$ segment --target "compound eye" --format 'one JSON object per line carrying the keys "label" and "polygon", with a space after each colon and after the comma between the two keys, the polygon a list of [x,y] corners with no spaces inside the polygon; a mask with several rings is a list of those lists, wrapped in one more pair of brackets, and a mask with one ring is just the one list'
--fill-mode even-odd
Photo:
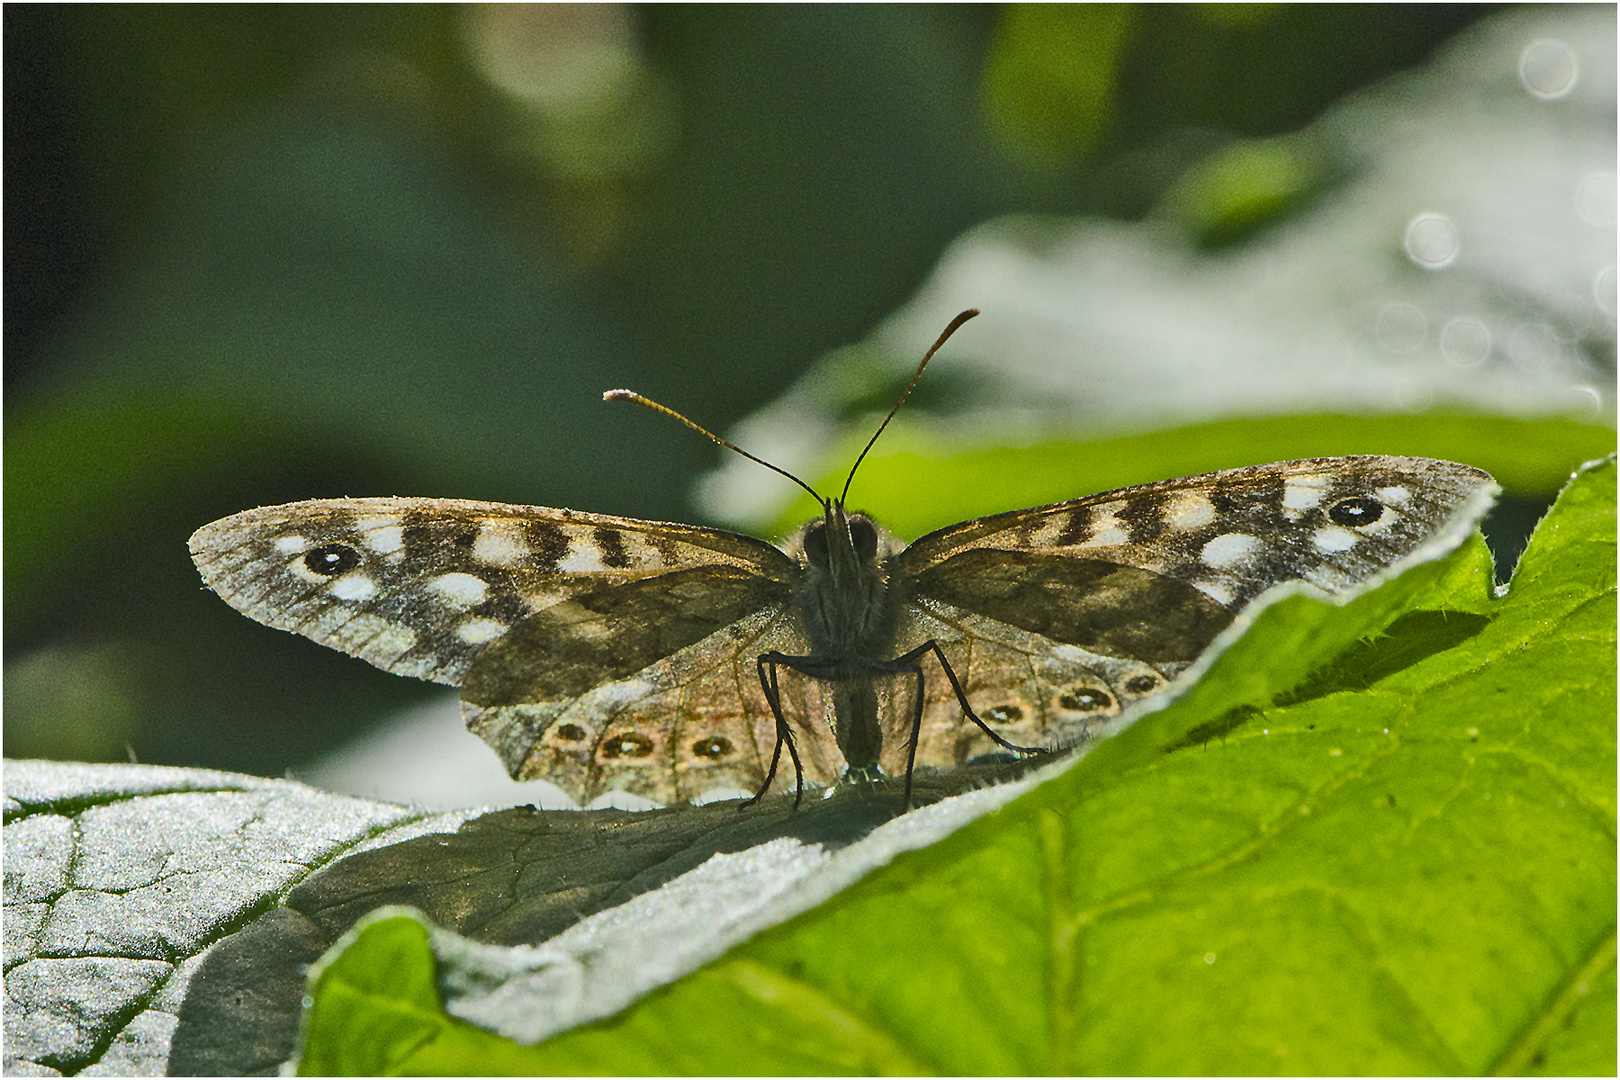
{"label": "compound eye", "polygon": [[878,539],[876,529],[870,521],[861,517],[856,517],[849,520],[849,528],[854,548],[858,556],[863,560],[873,559],[877,554]]}
{"label": "compound eye", "polygon": [[828,549],[825,522],[816,520],[806,531],[803,540],[806,557],[812,565],[825,569],[828,564]]}

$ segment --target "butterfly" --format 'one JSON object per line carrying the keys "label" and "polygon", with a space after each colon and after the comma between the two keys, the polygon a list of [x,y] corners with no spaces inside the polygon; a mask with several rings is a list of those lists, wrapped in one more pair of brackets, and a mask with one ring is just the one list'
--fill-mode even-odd
{"label": "butterfly", "polygon": [[[240,612],[400,674],[459,686],[466,724],[495,750],[514,779],[547,778],[582,803],[617,789],[669,804],[714,792],[787,790],[784,747],[793,765],[793,790],[905,774],[907,806],[915,767],[947,768],[992,757],[1073,746],[1099,733],[1133,703],[1165,689],[1259,593],[1289,580],[1339,594],[1410,553],[1495,485],[1488,474],[1466,465],[1418,457],[1358,456],[1287,461],[1141,485],[953,524],[907,544],[846,504],[848,486],[783,546],[719,529],[530,506],[429,498],[318,499],[245,511],[198,529],[188,546],[206,584]],[[957,327],[977,312],[965,312],[939,337],[911,381]],[[615,391],[696,427],[691,421],[625,391]]]}

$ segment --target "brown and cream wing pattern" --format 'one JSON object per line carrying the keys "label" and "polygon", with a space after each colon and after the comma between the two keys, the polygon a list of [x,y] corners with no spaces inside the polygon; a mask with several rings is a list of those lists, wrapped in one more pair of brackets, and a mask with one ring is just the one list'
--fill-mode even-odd
{"label": "brown and cream wing pattern", "polygon": [[206,583],[229,604],[259,622],[303,635],[391,672],[459,686],[475,655],[529,616],[577,594],[699,566],[728,567],[775,582],[786,582],[795,569],[791,558],[761,540],[716,530],[546,508],[471,501],[416,498],[358,498],[313,500],[246,511],[206,525],[190,537],[190,550]]}
{"label": "brown and cream wing pattern", "polygon": [[[1016,744],[1058,746],[1072,743],[1140,697],[1154,693],[1188,664],[1260,593],[1285,581],[1302,581],[1328,594],[1344,591],[1415,550],[1477,493],[1495,487],[1487,474],[1468,466],[1425,458],[1366,456],[1290,461],[1176,479],[961,523],[923,537],[899,555],[908,601],[898,649],[938,639],[980,715]],[[976,728],[958,724],[959,708],[948,687],[930,687],[918,760],[948,766],[994,748]]]}

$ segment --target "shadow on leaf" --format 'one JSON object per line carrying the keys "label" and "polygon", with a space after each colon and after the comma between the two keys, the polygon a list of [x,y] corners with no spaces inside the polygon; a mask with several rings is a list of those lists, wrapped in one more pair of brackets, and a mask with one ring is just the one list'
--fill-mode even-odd
{"label": "shadow on leaf", "polygon": [[[581,920],[650,892],[718,854],[742,851],[781,837],[835,850],[855,842],[899,814],[899,783],[824,800],[811,793],[796,813],[790,796],[775,796],[739,814],[737,801],[636,812],[618,810],[542,811],[528,805],[499,810],[468,820],[454,834],[432,833],[349,856],[312,875],[289,893],[283,903],[217,945],[200,966],[181,1010],[169,1061],[170,1075],[273,1075],[294,1052],[308,967],[363,915],[390,903],[415,907],[439,925],[487,945],[540,944]],[[992,767],[917,774],[913,800],[922,805],[1008,778],[1048,760],[1045,756]]]}

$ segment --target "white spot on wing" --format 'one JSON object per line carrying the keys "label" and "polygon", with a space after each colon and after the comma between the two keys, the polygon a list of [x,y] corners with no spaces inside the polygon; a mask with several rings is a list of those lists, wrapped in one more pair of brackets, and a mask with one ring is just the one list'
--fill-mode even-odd
{"label": "white spot on wing", "polygon": [[1201,554],[1202,561],[1207,565],[1217,568],[1225,568],[1237,565],[1251,557],[1260,546],[1260,542],[1256,537],[1241,533],[1230,533],[1217,536],[1204,545]]}
{"label": "white spot on wing", "polygon": [[1313,508],[1319,504],[1323,498],[1329,482],[1328,477],[1313,475],[1289,478],[1285,483],[1282,504],[1285,509],[1300,511]]}
{"label": "white spot on wing", "polygon": [[1121,501],[1114,501],[1094,508],[1095,517],[1091,527],[1091,535],[1084,541],[1073,546],[1076,548],[1094,548],[1119,546],[1130,542],[1129,531],[1116,515],[1126,504]]}
{"label": "white spot on wing", "polygon": [[1196,529],[1212,523],[1215,519],[1214,507],[1207,497],[1198,493],[1183,493],[1172,499],[1165,512],[1165,519],[1171,530],[1184,531]]}
{"label": "white spot on wing", "polygon": [[1336,553],[1348,550],[1356,544],[1359,539],[1358,535],[1351,530],[1335,526],[1328,526],[1317,530],[1313,537],[1313,542],[1318,549],[1326,553]]}
{"label": "white spot on wing", "polygon": [[1116,523],[1099,529],[1087,540],[1074,546],[1078,548],[1090,548],[1111,547],[1123,545],[1129,542],[1129,534]]}
{"label": "white spot on wing", "polygon": [[517,524],[511,521],[498,519],[483,519],[472,548],[473,557],[489,565],[502,566],[518,566],[530,553],[530,549]]}
{"label": "white spot on wing", "polygon": [[471,618],[459,624],[456,631],[457,637],[467,644],[482,644],[501,636],[508,628],[508,624],[495,620],[484,618]]}
{"label": "white spot on wing", "polygon": [[436,576],[427,582],[427,587],[445,605],[458,610],[468,608],[484,601],[488,589],[487,583],[474,575],[461,572],[452,572]]}
{"label": "white spot on wing", "polygon": [[1397,485],[1377,489],[1376,494],[1381,501],[1389,505],[1402,506],[1411,500],[1410,490],[1403,486]]}
{"label": "white spot on wing", "polygon": [[300,553],[307,549],[308,540],[301,535],[294,534],[276,538],[273,542],[275,548],[279,551],[287,553]]}
{"label": "white spot on wing", "polygon": [[336,579],[329,584],[327,591],[334,597],[340,600],[354,602],[367,600],[377,593],[377,586],[370,577],[362,573],[350,573]]}
{"label": "white spot on wing", "polygon": [[356,529],[363,544],[373,552],[380,555],[391,555],[403,550],[403,531],[398,517],[393,515],[379,515],[359,519],[356,523]]}
{"label": "white spot on wing", "polygon": [[604,571],[606,567],[594,545],[576,542],[571,544],[568,554],[557,563],[558,572],[571,573],[586,573]]}
{"label": "white spot on wing", "polygon": [[1204,582],[1202,583],[1195,583],[1195,587],[1216,602],[1224,606],[1232,604],[1234,594],[1228,586],[1217,582]]}

